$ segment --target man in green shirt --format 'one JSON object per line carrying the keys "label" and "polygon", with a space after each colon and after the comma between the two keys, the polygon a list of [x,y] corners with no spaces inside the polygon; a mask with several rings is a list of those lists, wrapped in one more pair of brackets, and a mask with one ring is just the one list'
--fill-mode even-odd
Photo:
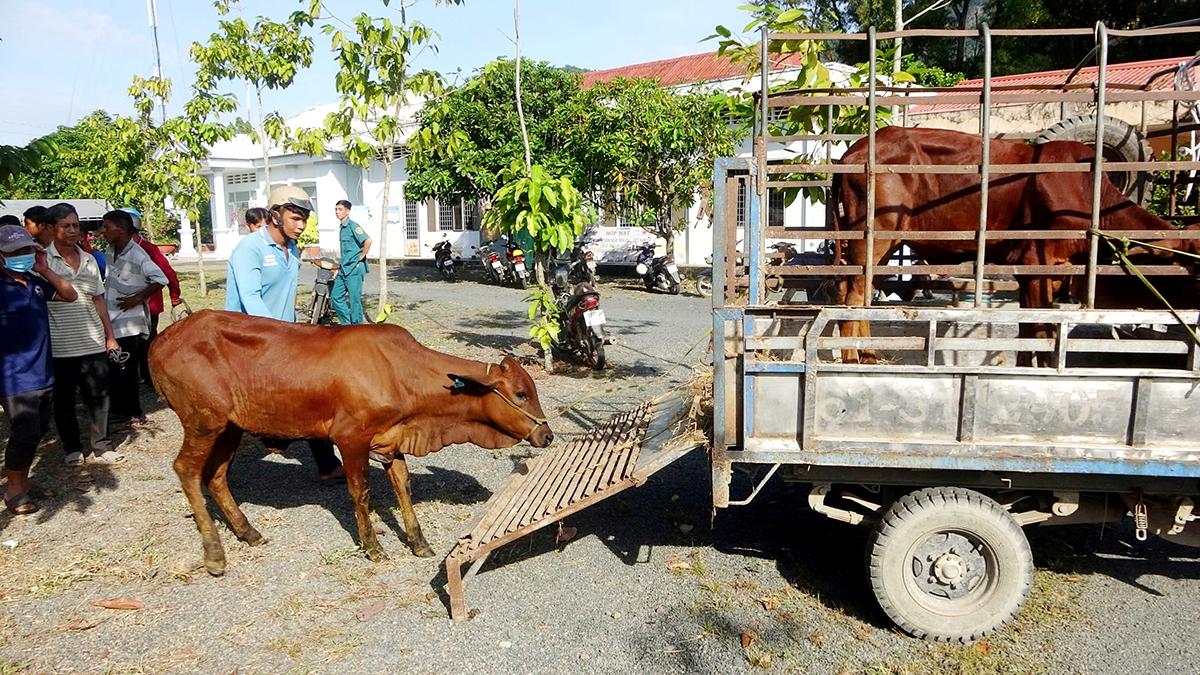
{"label": "man in green shirt", "polygon": [[366,257],[373,241],[365,232],[362,227],[350,219],[351,205],[348,200],[339,200],[335,207],[335,213],[341,223],[339,233],[341,257],[339,262],[340,268],[334,280],[331,298],[334,309],[341,325],[358,324],[364,323],[362,300],[363,281],[367,271]]}

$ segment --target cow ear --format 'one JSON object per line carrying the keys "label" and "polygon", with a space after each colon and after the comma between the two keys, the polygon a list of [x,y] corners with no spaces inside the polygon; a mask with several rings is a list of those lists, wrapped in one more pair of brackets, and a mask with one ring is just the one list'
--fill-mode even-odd
{"label": "cow ear", "polygon": [[453,374],[447,374],[452,382],[453,389],[465,389],[471,387],[475,387],[489,390],[494,387],[474,378],[466,376]]}

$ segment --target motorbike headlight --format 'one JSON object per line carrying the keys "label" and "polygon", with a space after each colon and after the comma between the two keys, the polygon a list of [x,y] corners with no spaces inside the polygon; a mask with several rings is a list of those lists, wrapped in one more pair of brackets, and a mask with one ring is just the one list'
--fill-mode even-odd
{"label": "motorbike headlight", "polygon": [[636,270],[639,275],[645,275],[648,271],[648,267],[643,263],[638,262],[636,266]]}

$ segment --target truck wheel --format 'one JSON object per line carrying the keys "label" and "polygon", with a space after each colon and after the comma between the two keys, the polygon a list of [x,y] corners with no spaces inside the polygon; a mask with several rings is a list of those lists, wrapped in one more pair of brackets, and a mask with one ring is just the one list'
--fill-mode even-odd
{"label": "truck wheel", "polygon": [[1020,525],[995,501],[975,491],[961,488],[940,487],[914,491],[894,503],[880,520],[868,544],[868,570],[873,592],[885,613],[905,632],[926,640],[970,643],[994,631],[1020,612],[1032,583],[1032,554]]}
{"label": "truck wheel", "polygon": [[[1103,156],[1106,161],[1123,162],[1141,162],[1150,161],[1153,155],[1150,145],[1135,127],[1119,119],[1105,116],[1103,131]],[[1063,140],[1077,141],[1094,147],[1096,140],[1096,113],[1066,119],[1041,132],[1036,139],[1038,143]],[[1151,197],[1152,175],[1145,171],[1110,171],[1105,174],[1120,192],[1139,205],[1145,205]]]}

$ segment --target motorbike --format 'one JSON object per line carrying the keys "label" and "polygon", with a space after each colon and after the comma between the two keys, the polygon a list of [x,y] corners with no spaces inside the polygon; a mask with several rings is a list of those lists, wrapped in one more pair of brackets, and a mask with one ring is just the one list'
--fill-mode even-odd
{"label": "motorbike", "polygon": [[[802,276],[796,278],[796,285],[790,285],[784,295],[782,302],[786,304],[792,303],[795,290],[804,290],[806,302],[810,304],[820,304],[832,302],[835,293],[831,278],[820,276]],[[778,242],[768,247],[774,252],[782,255],[784,266],[807,265],[833,265],[832,246],[830,242],[823,243],[816,252],[800,252],[789,242]],[[766,286],[769,291],[775,292],[784,288],[784,281],[781,276],[775,275],[766,279]]]}
{"label": "motorbike", "polygon": [[489,280],[498,284],[502,283],[505,277],[504,263],[501,259],[500,254],[493,247],[498,245],[499,240],[489,242],[483,242],[477,247],[472,247],[479,256],[480,262]]}
{"label": "motorbike", "polygon": [[655,246],[653,242],[636,244],[630,249],[637,252],[636,270],[649,291],[656,289],[665,291],[671,294],[679,294],[681,286],[681,276],[673,257],[669,255],[655,256]]}
{"label": "motorbike", "polygon": [[446,238],[432,246],[434,257],[434,266],[446,281],[452,282],[456,281],[457,270],[456,269],[456,262],[453,256],[450,243]]}
{"label": "motorbike", "polygon": [[573,246],[566,260],[556,259],[556,263],[568,266],[568,280],[572,283],[579,283],[586,282],[595,287],[596,281],[596,262],[592,253],[584,248],[588,241],[580,238]]}
{"label": "motorbike", "polygon": [[507,279],[517,286],[522,289],[528,288],[532,276],[525,263],[525,252],[512,241],[506,241],[506,254],[504,267]]}
{"label": "motorbike", "polygon": [[606,362],[604,348],[606,319],[603,311],[599,306],[599,295],[594,286],[587,282],[572,285],[569,279],[569,265],[561,265],[552,272],[551,288],[559,310],[559,333],[554,345],[562,351],[576,355],[593,370],[603,370]]}
{"label": "motorbike", "polygon": [[332,308],[331,300],[331,291],[335,275],[340,266],[332,259],[325,257],[310,259],[309,263],[317,267],[317,276],[313,286],[313,298],[302,311],[308,314],[308,324],[330,325],[335,322],[335,315]]}

